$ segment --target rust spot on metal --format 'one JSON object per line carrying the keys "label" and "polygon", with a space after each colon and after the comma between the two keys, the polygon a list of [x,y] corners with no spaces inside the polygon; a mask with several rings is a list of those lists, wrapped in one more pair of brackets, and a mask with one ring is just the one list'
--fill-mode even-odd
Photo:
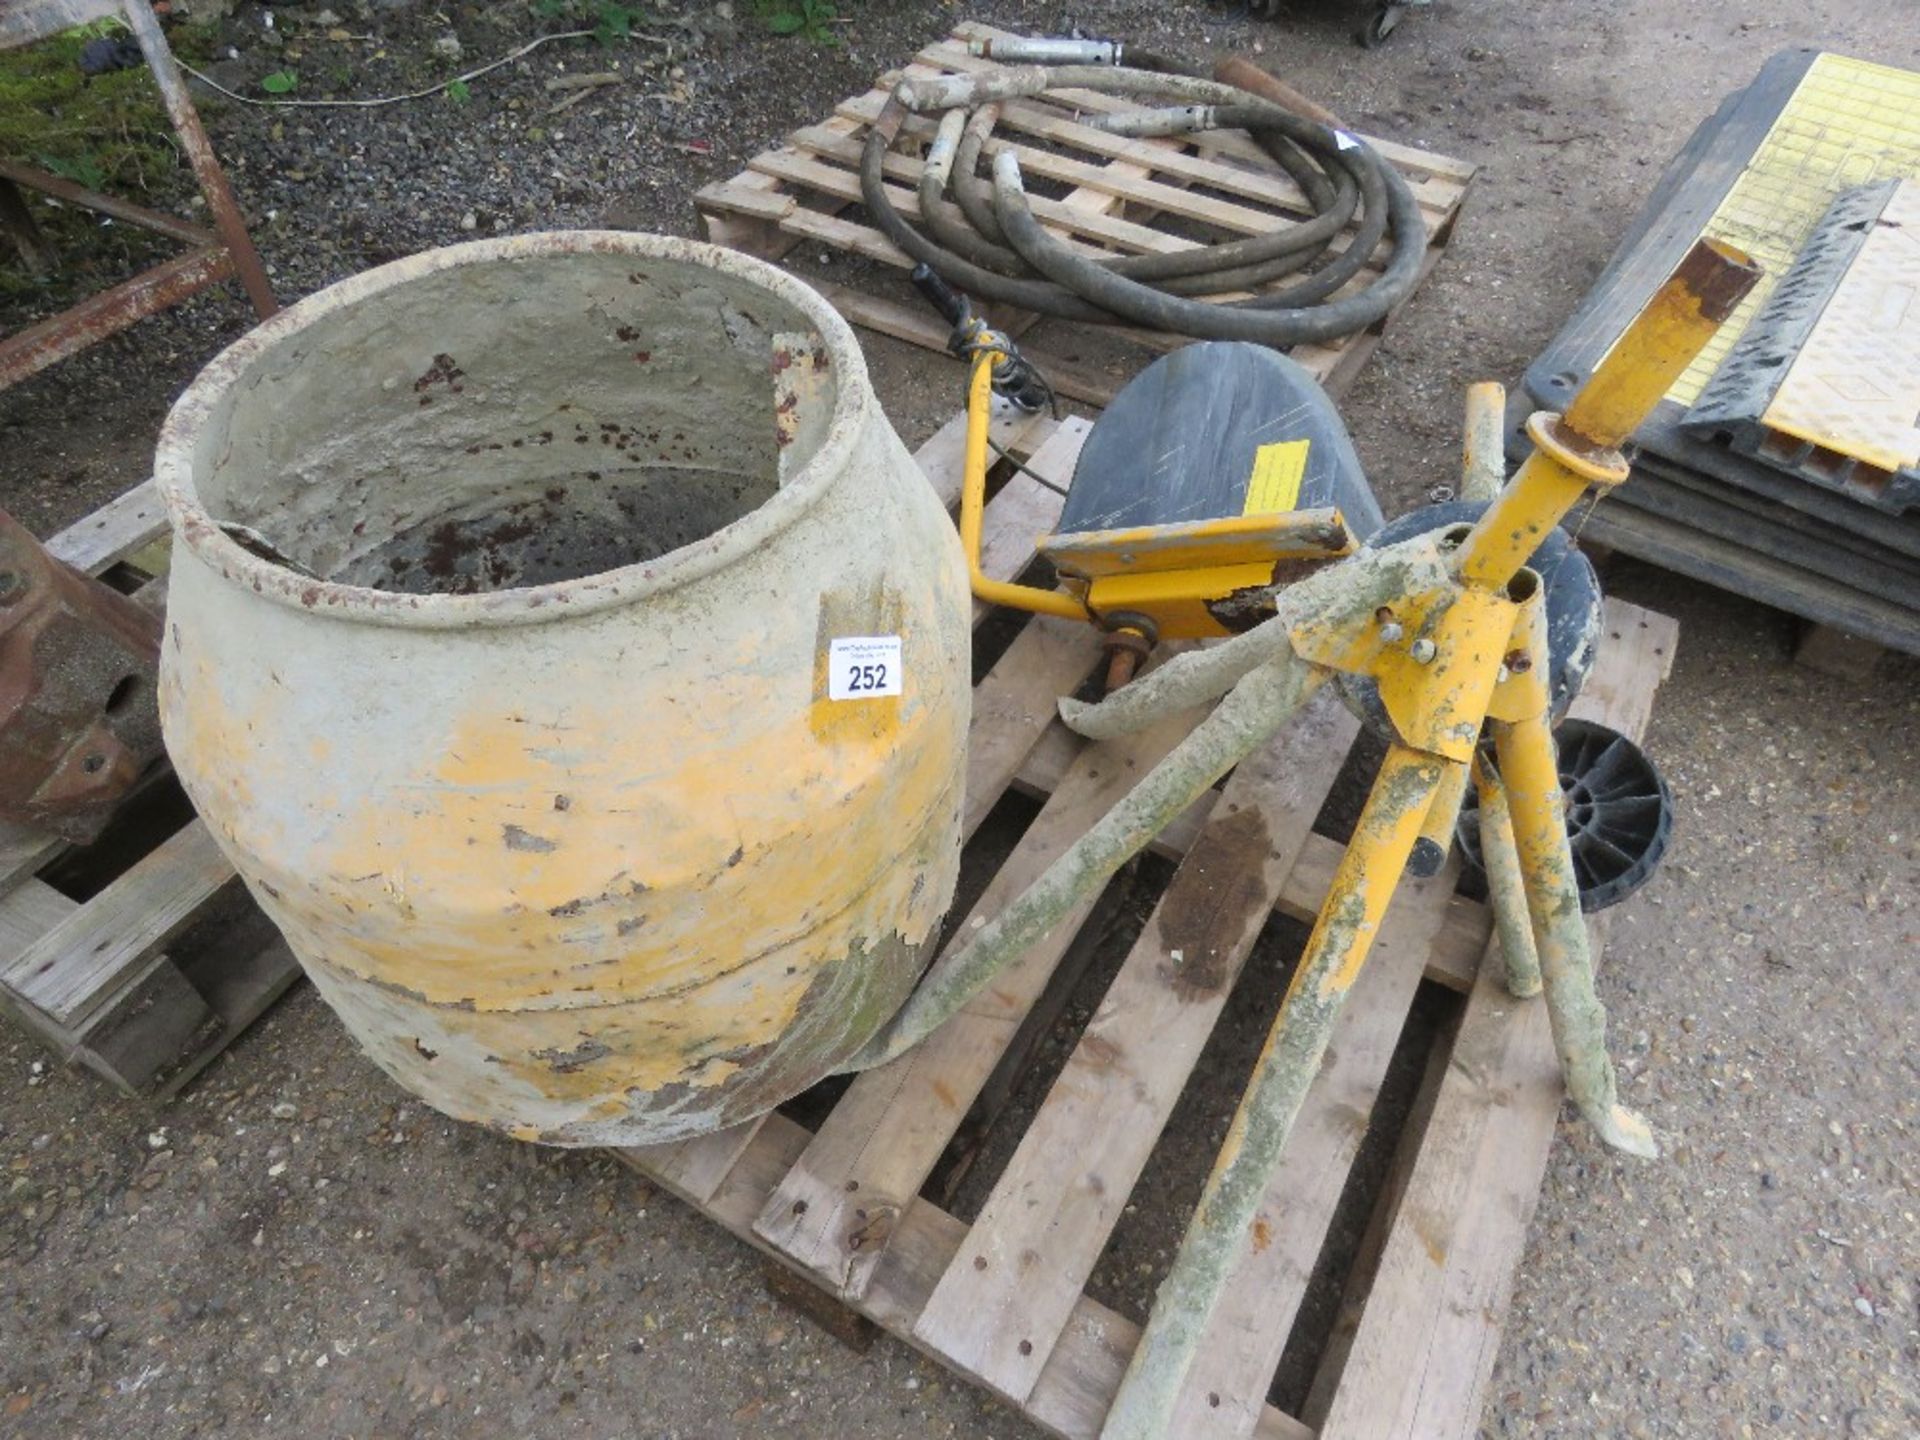
{"label": "rust spot on metal", "polygon": [[0,510],[0,703],[0,817],[46,828],[74,842],[92,839],[112,815],[116,804],[162,752],[154,694],[162,621],[146,608],[54,558],[11,516]]}
{"label": "rust spot on metal", "polygon": [[[229,185],[195,111],[155,16],[145,6],[134,6],[122,18],[132,30],[213,219],[213,230],[87,189],[33,168],[0,159],[7,178],[81,209],[92,211],[194,246],[187,254],[156,266],[45,321],[0,341],[0,390],[229,276],[238,275],[260,319],[271,317],[279,308]],[[27,232],[20,247],[30,266],[41,248],[36,233]]]}
{"label": "rust spot on metal", "polygon": [[1258,923],[1271,904],[1262,873],[1271,848],[1271,835],[1259,811],[1249,808],[1210,822],[1169,885],[1159,908],[1158,935],[1170,958],[1161,975],[1177,998],[1193,1002],[1219,993],[1231,983],[1235,955],[1249,926]]}
{"label": "rust spot on metal", "polygon": [[1704,238],[1693,246],[1674,273],[1674,277],[1698,300],[1702,315],[1717,322],[1725,322],[1760,277],[1761,268],[1753,258],[1733,245],[1718,239]]}
{"label": "rust spot on metal", "polygon": [[442,353],[435,356],[430,367],[414,381],[413,389],[417,393],[423,392],[438,384],[452,386],[455,381],[464,377],[466,372],[458,367],[457,363],[451,355]]}

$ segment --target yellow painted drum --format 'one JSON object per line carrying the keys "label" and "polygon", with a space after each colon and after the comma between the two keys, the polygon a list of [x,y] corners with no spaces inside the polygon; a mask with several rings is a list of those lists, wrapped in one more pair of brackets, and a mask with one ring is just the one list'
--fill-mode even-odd
{"label": "yellow painted drum", "polygon": [[414,256],[327,289],[269,321],[212,362],[171,413],[155,467],[176,536],[160,699],[169,753],[195,806],[333,1009],[387,1074],[443,1113],[556,1145],[629,1145],[668,1141],[749,1120],[835,1070],[905,999],[929,954],[955,885],[969,699],[969,609],[964,567],[949,519],[878,408],[853,334],[817,294],[760,261],[679,239],[585,231],[487,241]]}

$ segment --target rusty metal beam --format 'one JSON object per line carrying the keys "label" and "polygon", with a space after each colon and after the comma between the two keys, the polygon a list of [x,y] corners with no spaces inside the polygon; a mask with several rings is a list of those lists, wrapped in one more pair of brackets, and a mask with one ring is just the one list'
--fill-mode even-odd
{"label": "rusty metal beam", "polygon": [[13,239],[29,268],[48,268],[52,260],[16,187],[22,184],[66,202],[193,245],[190,253],[150,269],[0,343],[0,390],[218,281],[238,276],[259,318],[271,317],[279,307],[236,201],[186,89],[185,82],[148,0],[22,0],[0,8],[0,48],[28,43],[85,20],[118,14],[137,40],[212,216],[213,229],[92,191],[16,162],[0,162],[0,229]]}
{"label": "rusty metal beam", "polygon": [[[97,213],[169,237],[198,249],[220,243],[219,237],[204,226],[115,197],[95,192],[55,175],[18,162],[0,159],[0,180],[23,186],[61,202]],[[0,212],[4,211],[5,185],[0,185]]]}
{"label": "rusty metal beam", "polygon": [[6,388],[132,324],[166,308],[213,283],[230,277],[234,269],[232,257],[224,247],[197,250],[152,268],[119,285],[95,295],[57,316],[0,341],[0,389]]}
{"label": "rusty metal beam", "polygon": [[123,0],[123,15],[148,62],[169,115],[211,211],[216,230],[232,258],[232,271],[237,274],[260,318],[265,319],[278,312],[279,305],[250,238],[236,200],[188,94],[184,77],[176,64],[148,0]]}

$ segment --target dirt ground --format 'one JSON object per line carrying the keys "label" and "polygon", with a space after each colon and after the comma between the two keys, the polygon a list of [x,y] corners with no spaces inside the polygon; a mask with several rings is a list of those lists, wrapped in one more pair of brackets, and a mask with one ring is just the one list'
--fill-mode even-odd
{"label": "dirt ground", "polygon": [[[0,1033],[0,1435],[205,1437],[232,1434],[613,1437],[1033,1435],[1014,1414],[890,1340],[857,1356],[767,1299],[751,1252],[606,1158],[521,1147],[424,1111],[364,1062],[311,990],[298,990],[174,1104],[146,1113]],[[1682,648],[1648,737],[1680,807],[1670,862],[1617,920],[1605,979],[1630,1102],[1648,1112],[1671,1152],[1653,1166],[1620,1159],[1565,1122],[1519,1280],[1481,1433],[1501,1437],[1909,1437],[1920,1433],[1920,1198],[1915,887],[1920,851],[1916,666],[1888,660],[1873,683],[1837,682],[1793,667],[1788,619],[1721,593],[1627,564],[1610,587],[1681,618]],[[1274,68],[1366,130],[1484,164],[1447,261],[1402,315],[1342,408],[1390,515],[1454,472],[1461,387],[1478,377],[1515,380],[1596,274],[1662,165],[1714,103],[1782,47],[1813,46],[1903,64],[1920,48],[1920,10],[1861,0],[1765,7],[1742,0],[1441,0],[1375,52],[1352,47],[1347,7],[1301,0],[1274,21],[1203,3],[949,5],[853,5],[835,47],[778,39],[709,5],[651,7],[685,51],[555,118],[543,81],[610,60],[582,46],[553,46],[473,86],[473,98],[361,111],[219,108],[209,122],[285,297],[397,255],[490,232],[607,223],[694,234],[689,194],[969,15],[1035,31],[1072,23],[1195,54],[1258,43]],[[0,503],[45,533],[141,480],[165,406],[248,317],[234,296],[216,292],[0,396]],[[303,94],[388,92],[449,71],[432,43],[453,33],[473,64],[540,32],[527,7],[335,3],[331,27],[316,6],[239,7],[218,74],[251,93],[268,70],[301,67]],[[897,428],[917,442],[953,407],[958,379],[949,361],[876,340],[869,356]],[[609,52],[626,68],[650,57],[645,42]],[[1150,1288],[1134,1282],[1108,1297],[1136,1309]]]}

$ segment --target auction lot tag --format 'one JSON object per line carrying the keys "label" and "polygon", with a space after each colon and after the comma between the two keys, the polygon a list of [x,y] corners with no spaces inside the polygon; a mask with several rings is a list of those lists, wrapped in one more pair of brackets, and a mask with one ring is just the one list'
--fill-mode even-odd
{"label": "auction lot tag", "polygon": [[835,701],[852,700],[903,695],[902,639],[899,635],[835,638],[830,643],[828,677],[828,698]]}

